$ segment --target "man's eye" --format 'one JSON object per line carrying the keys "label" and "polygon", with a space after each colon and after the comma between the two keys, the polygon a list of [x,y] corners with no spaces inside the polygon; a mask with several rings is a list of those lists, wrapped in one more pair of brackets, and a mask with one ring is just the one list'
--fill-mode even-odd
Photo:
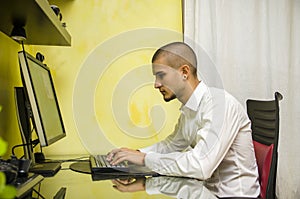
{"label": "man's eye", "polygon": [[160,73],[161,74],[157,74],[157,76],[160,80],[161,79],[164,77],[164,74]]}

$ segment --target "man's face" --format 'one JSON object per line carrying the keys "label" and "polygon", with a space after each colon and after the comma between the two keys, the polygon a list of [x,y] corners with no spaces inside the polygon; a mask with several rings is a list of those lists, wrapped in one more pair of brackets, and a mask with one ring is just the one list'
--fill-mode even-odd
{"label": "man's face", "polygon": [[152,64],[152,69],[154,77],[155,75],[155,80],[154,87],[160,91],[163,96],[164,100],[167,102],[172,100],[176,98],[176,91],[178,88],[178,84],[180,80],[181,76],[180,77],[179,71],[167,65],[167,63],[163,57],[158,59]]}

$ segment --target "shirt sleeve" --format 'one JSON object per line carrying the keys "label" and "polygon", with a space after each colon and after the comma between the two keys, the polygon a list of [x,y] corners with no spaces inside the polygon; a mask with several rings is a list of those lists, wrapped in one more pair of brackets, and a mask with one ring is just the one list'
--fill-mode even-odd
{"label": "shirt sleeve", "polygon": [[189,145],[189,144],[184,138],[181,133],[182,133],[181,124],[183,119],[182,115],[181,115],[178,120],[178,122],[172,134],[170,135],[164,140],[148,147],[140,149],[139,150],[144,153],[149,153],[154,152],[163,154],[170,153],[176,151],[182,151],[186,149]]}
{"label": "shirt sleeve", "polygon": [[175,152],[163,154],[155,151],[147,153],[145,157],[145,165],[151,169],[163,175],[184,176],[197,178],[203,180],[210,178],[215,170],[223,159],[233,142],[241,127],[240,115],[241,109],[240,111],[241,106],[239,106],[234,102],[233,104],[231,99],[225,101],[223,97],[222,101],[216,99],[207,101],[201,114],[197,115],[198,119],[198,127],[195,138],[197,143],[192,150],[184,152]]}

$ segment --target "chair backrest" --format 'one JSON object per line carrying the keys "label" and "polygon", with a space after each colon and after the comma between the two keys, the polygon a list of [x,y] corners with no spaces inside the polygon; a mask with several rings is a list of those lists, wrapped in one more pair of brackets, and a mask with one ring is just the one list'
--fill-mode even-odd
{"label": "chair backrest", "polygon": [[275,95],[275,99],[267,101],[249,99],[247,102],[247,112],[252,124],[251,123],[252,132],[252,136],[254,143],[255,153],[257,160],[259,170],[261,190],[261,198],[268,199],[275,199],[276,175],[277,168],[278,150],[279,126],[279,101],[283,98],[280,93],[276,92]]}
{"label": "chair backrest", "polygon": [[269,146],[265,145],[255,141],[253,141],[255,153],[256,158],[258,167],[259,175],[259,179],[261,191],[260,197],[264,199],[268,197],[266,197],[267,193],[267,187],[269,179],[271,169],[272,161],[272,156],[274,148],[274,145],[272,144]]}

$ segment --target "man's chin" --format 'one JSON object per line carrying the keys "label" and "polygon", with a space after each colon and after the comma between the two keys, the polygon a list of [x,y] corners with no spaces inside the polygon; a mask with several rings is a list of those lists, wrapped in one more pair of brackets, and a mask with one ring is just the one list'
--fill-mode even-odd
{"label": "man's chin", "polygon": [[170,97],[165,97],[164,95],[164,101],[167,102],[171,101],[177,97],[174,95]]}

